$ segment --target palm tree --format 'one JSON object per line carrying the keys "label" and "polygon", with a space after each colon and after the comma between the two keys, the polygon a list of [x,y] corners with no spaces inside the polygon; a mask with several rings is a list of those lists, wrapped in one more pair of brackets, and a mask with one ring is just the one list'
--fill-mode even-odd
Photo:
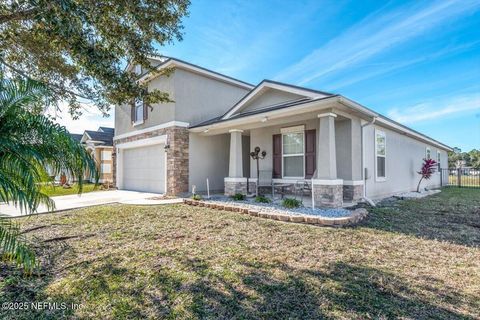
{"label": "palm tree", "polygon": [[[81,193],[83,183],[81,178],[86,170],[90,170],[98,180],[98,176],[94,160],[80,144],[73,139],[65,128],[55,123],[41,112],[42,108],[48,101],[50,90],[40,83],[29,79],[7,79],[0,72],[0,201],[18,206],[23,212],[35,212],[41,203],[49,209],[54,209],[54,202],[45,194],[41,192],[41,183],[46,175],[46,167],[51,168],[55,173],[64,172],[73,177],[78,177],[79,189]],[[37,265],[34,253],[29,247],[27,241],[20,234],[18,225],[6,218],[0,218],[0,257],[15,262],[29,272]]]}

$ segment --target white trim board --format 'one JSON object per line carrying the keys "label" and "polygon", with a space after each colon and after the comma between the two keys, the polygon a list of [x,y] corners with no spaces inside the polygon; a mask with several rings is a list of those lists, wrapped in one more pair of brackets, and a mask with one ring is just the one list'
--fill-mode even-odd
{"label": "white trim board", "polygon": [[[226,128],[230,128],[251,123],[258,121],[263,123],[261,120],[267,116],[269,121],[285,117],[296,115],[302,112],[310,112],[333,107],[332,103],[336,102],[337,97],[328,97],[320,100],[310,101],[288,108],[276,110],[273,110],[261,113],[233,119],[211,124],[207,124],[202,126],[189,129],[192,132],[202,132],[207,128],[210,130]],[[268,125],[268,121],[265,125],[264,126]]]}
{"label": "white trim board", "polygon": [[297,88],[286,85],[271,82],[267,80],[264,80],[252,91],[248,93],[229,111],[221,119],[226,119],[230,118],[233,114],[239,110],[248,102],[257,96],[264,88],[268,88],[290,93],[300,95],[309,98],[315,99],[328,96],[326,94],[316,93],[310,90],[306,89]]}
{"label": "white trim board", "polygon": [[312,179],[313,186],[314,185],[343,185],[343,179]]}
{"label": "white trim board", "polygon": [[225,177],[224,180],[224,182],[247,182],[247,178],[243,177]]}
{"label": "white trim board", "polygon": [[126,149],[143,147],[158,144],[166,143],[167,138],[166,134],[161,136],[157,136],[155,137],[138,140],[123,143],[119,144],[116,145],[116,148],[121,149]]}
{"label": "white trim board", "polygon": [[281,117],[296,115],[302,112],[308,112],[320,110],[328,108],[334,108],[335,106],[330,104],[338,102],[343,105],[368,116],[375,119],[375,123],[383,128],[397,131],[403,133],[407,136],[447,151],[452,151],[452,148],[433,139],[388,119],[383,117],[377,113],[353,101],[342,96],[333,96],[306,102],[286,108],[277,110],[272,110],[239,118],[227,119],[225,115],[222,119],[227,120],[218,123],[208,124],[188,130],[195,132],[203,132],[206,128],[210,130],[220,129],[247,124],[257,121],[259,122],[266,117],[270,120]]}
{"label": "white trim board", "polygon": [[113,140],[116,140],[133,136],[153,131],[170,127],[176,127],[174,126],[188,128],[189,124],[190,123],[178,121],[171,121],[166,123],[165,123],[140,130],[138,130],[122,134],[114,136]]}
{"label": "white trim board", "polygon": [[178,60],[173,58],[167,58],[166,62],[162,62],[159,66],[155,67],[155,71],[153,71],[146,74],[138,79],[139,83],[150,81],[155,78],[162,74],[155,74],[155,72],[163,69],[175,67],[181,68],[201,75],[235,85],[247,89],[252,89],[254,86],[218,73],[187,63]]}

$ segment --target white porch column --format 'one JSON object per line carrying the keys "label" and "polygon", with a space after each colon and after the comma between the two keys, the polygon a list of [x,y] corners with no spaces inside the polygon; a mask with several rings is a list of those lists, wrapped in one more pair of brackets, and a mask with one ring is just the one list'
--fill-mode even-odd
{"label": "white porch column", "polygon": [[331,113],[318,114],[319,120],[318,142],[317,163],[316,167],[317,169],[317,179],[337,179],[336,153],[335,138],[335,122],[336,114]]}
{"label": "white porch column", "polygon": [[229,130],[231,138],[230,143],[229,168],[229,177],[225,177],[224,180],[225,195],[233,195],[238,193],[245,194],[247,193],[247,178],[243,178],[243,163],[242,156],[243,158],[242,143],[242,134],[243,130],[233,129]]}
{"label": "white porch column", "polygon": [[231,136],[230,145],[229,171],[229,177],[243,177],[243,172],[242,149],[242,134],[243,130],[233,129],[229,131]]}
{"label": "white porch column", "polygon": [[337,179],[336,147],[335,132],[335,122],[336,114],[330,112],[317,115],[319,119],[317,162],[316,165],[317,175],[312,181],[312,190],[315,207],[341,207],[343,204],[343,179]]}

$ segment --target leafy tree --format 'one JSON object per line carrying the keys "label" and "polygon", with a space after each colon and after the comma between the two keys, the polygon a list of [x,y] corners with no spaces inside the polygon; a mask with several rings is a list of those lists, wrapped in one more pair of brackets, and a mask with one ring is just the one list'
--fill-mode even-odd
{"label": "leafy tree", "polygon": [[469,155],[469,159],[470,161],[469,166],[473,167],[475,169],[480,169],[480,150],[474,149],[468,153]]}
{"label": "leafy tree", "polygon": [[[46,167],[51,168],[54,173],[65,172],[74,177],[83,177],[87,169],[98,177],[95,162],[86,150],[77,142],[73,139],[65,128],[55,123],[38,111],[38,107],[53,97],[52,93],[44,85],[29,79],[6,79],[0,76],[0,202],[10,203],[20,207],[21,211],[34,212],[41,203],[50,209],[54,208],[54,202],[45,194],[41,192],[40,185],[46,175]],[[0,258],[6,258],[23,266],[25,270],[32,271],[36,263],[34,253],[28,246],[24,238],[20,235],[18,226],[9,219],[0,218]],[[78,179],[80,193],[83,185],[82,179]]]}
{"label": "leafy tree", "polygon": [[417,186],[417,192],[420,192],[420,186],[423,179],[427,180],[431,178],[431,175],[435,172],[437,163],[435,160],[431,159],[423,159],[423,163],[421,169],[417,173],[421,175],[421,177]]}
{"label": "leafy tree", "polygon": [[455,168],[455,169],[463,167],[472,167],[476,169],[480,169],[480,151],[476,149],[472,149],[471,151],[467,152],[463,152],[458,148],[454,148],[454,151],[448,153],[448,158],[449,168]]}
{"label": "leafy tree", "polygon": [[449,168],[453,169],[460,168],[462,165],[464,156],[460,149],[455,150],[455,148],[453,152],[448,152],[448,164]]}
{"label": "leafy tree", "polygon": [[76,117],[81,114],[79,98],[93,102],[105,114],[111,105],[126,103],[135,97],[143,97],[148,102],[169,102],[168,94],[157,90],[147,93],[144,86],[135,82],[134,76],[125,71],[125,66],[129,60],[151,69],[147,57],[156,53],[155,46],[160,46],[183,38],[181,20],[187,13],[189,0],[118,0],[114,1],[66,0],[14,0],[0,2],[0,62],[13,74],[18,74],[40,81],[49,87],[55,100],[68,102],[70,113]]}

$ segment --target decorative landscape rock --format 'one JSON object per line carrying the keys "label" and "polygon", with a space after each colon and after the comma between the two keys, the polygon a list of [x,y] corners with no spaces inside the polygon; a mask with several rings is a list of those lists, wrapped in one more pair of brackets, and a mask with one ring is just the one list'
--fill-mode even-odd
{"label": "decorative landscape rock", "polygon": [[203,201],[197,201],[189,199],[184,199],[184,203],[189,205],[196,206],[206,207],[214,209],[234,212],[246,214],[256,217],[281,221],[285,222],[302,223],[323,226],[339,226],[352,225],[358,223],[368,215],[368,211],[364,208],[358,208],[352,211],[343,209],[350,214],[348,216],[330,217],[325,217],[317,215],[307,215],[300,212],[295,212],[288,210],[282,210],[285,212],[282,212],[274,207],[269,208],[268,206],[259,206],[258,210],[254,209],[248,207],[248,204],[242,203],[237,204],[231,203],[225,205],[213,202]]}
{"label": "decorative landscape rock", "polygon": [[395,195],[394,196],[395,198],[403,200],[412,199],[416,199],[423,198],[427,196],[433,195],[438,193],[442,191],[440,190],[424,190],[420,192],[407,192]]}

